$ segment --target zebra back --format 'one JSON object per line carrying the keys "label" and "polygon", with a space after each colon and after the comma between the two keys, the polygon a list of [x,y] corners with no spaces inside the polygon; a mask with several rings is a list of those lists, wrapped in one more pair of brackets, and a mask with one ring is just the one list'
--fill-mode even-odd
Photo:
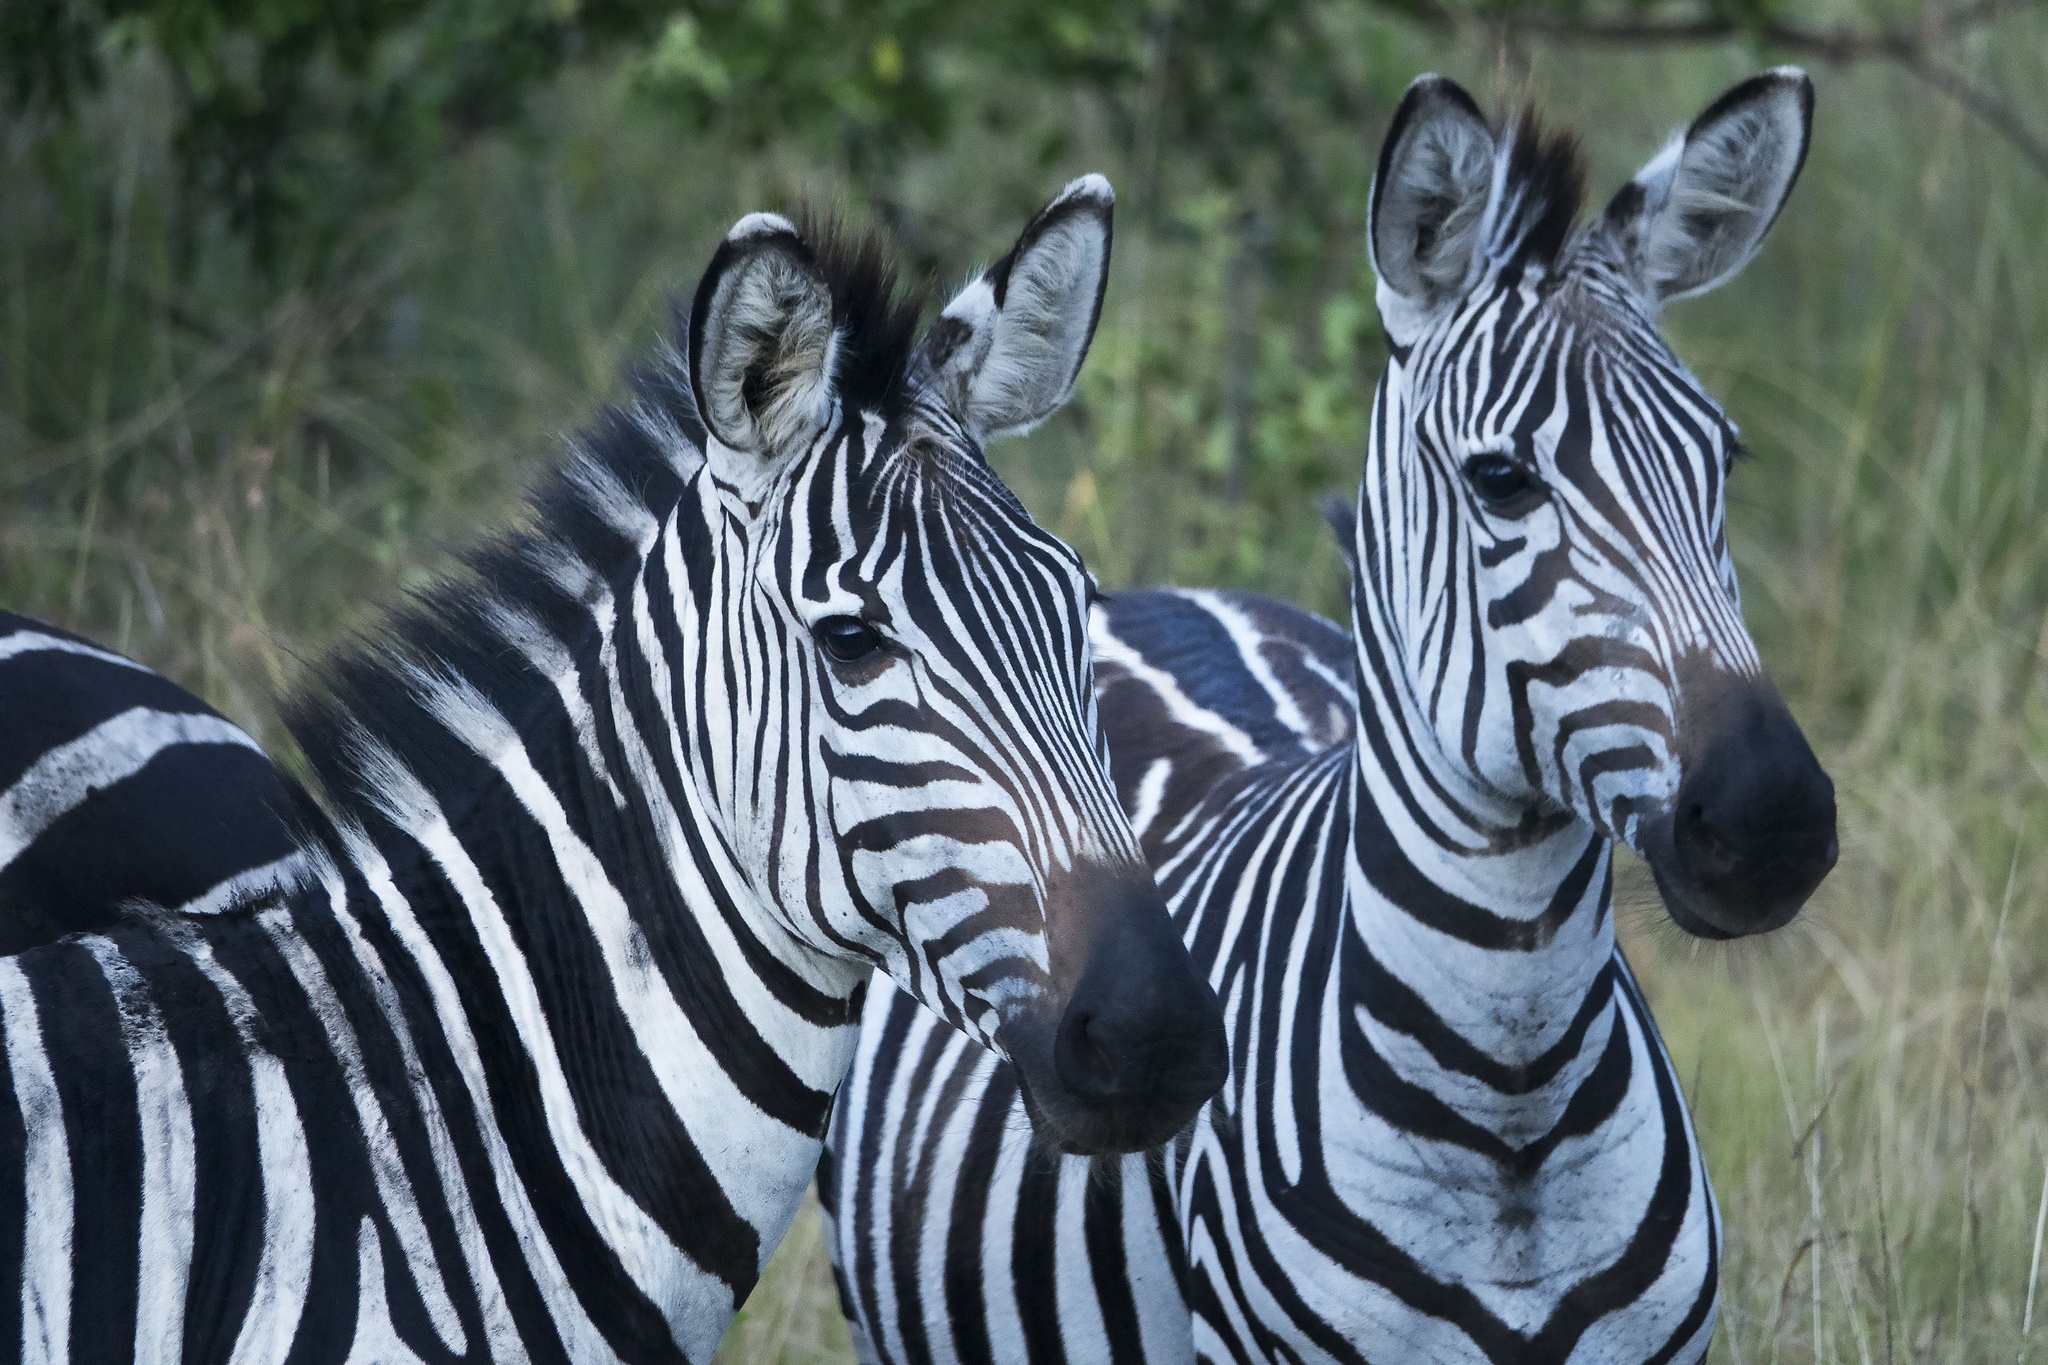
{"label": "zebra back", "polygon": [[106,929],[132,900],[196,912],[221,909],[288,879],[297,866],[289,823],[304,797],[245,733],[195,696],[137,663],[69,633],[13,613],[0,612],[0,832],[0,953],[12,953],[74,932]]}

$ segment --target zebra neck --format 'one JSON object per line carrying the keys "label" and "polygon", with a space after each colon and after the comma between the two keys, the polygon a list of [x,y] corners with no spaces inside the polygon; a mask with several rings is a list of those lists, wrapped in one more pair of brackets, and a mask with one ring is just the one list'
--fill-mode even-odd
{"label": "zebra neck", "polygon": [[[1406,686],[1407,671],[1385,642],[1402,637],[1389,626],[1391,592],[1362,572],[1354,582],[1360,685],[1346,896],[1347,931],[1336,1004],[1345,1028],[1354,1019],[1387,1084],[1418,1087],[1513,1145],[1548,1130],[1597,1061],[1617,1007],[1611,903],[1611,842],[1591,825],[1571,815],[1513,804],[1475,780],[1473,766],[1446,753],[1422,703]],[[1365,528],[1371,494],[1360,515],[1360,566],[1386,552]]]}
{"label": "zebra neck", "polygon": [[373,754],[366,773],[382,818],[349,851],[394,936],[419,966],[441,1031],[517,1049],[536,1078],[548,1129],[594,1225],[619,1233],[613,1249],[678,1333],[725,1321],[785,1231],[816,1165],[833,1095],[850,1063],[865,972],[831,960],[793,936],[748,872],[729,817],[748,760],[731,738],[749,709],[717,651],[736,631],[706,616],[738,576],[720,552],[715,501],[686,492],[664,519],[633,528],[631,562],[603,565],[558,552],[546,571],[578,604],[576,617],[502,594],[486,609],[525,667],[416,678],[419,703],[435,725],[407,729],[405,750]]}

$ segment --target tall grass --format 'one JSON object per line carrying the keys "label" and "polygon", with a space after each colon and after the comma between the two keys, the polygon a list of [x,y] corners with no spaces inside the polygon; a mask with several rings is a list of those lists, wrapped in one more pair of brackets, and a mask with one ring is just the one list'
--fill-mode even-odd
{"label": "tall grass", "polygon": [[[1694,1104],[1729,1230],[1720,1362],[2048,1360],[2048,1292],[2040,1243],[2048,1192],[2048,282],[2048,185],[1974,124],[1892,72],[1822,73],[1819,132],[1805,179],[1763,259],[1721,294],[1670,311],[1674,341],[1740,423],[1757,457],[1735,477],[1733,522],[1749,617],[1776,677],[1837,780],[1842,863],[1798,926],[1762,943],[1709,948],[1675,934],[1640,875],[1624,872],[1625,933]],[[194,686],[276,744],[270,697],[316,652],[437,563],[443,545],[509,513],[536,460],[606,394],[730,220],[802,193],[863,203],[874,188],[793,153],[744,153],[667,129],[606,72],[580,74],[552,93],[531,137],[479,141],[402,206],[365,224],[340,265],[278,292],[258,285],[217,229],[177,235],[153,72],[125,71],[75,135],[18,125],[0,136],[0,602],[97,634]],[[921,261],[954,280],[1068,173],[1107,168],[1123,190],[1113,297],[1074,413],[996,458],[1028,503],[1114,584],[1142,580],[1243,583],[1341,613],[1343,568],[1309,498],[1355,479],[1364,408],[1381,357],[1358,239],[1302,242],[1257,219],[1257,196],[1199,185],[1167,150],[1110,131],[1082,107],[1057,165],[989,130],[900,168],[887,194]],[[1438,66],[1506,98],[1530,90],[1583,127],[1606,187],[1755,58],[1729,51],[1604,57],[1431,48],[1390,29],[1360,37],[1389,71]],[[806,1213],[727,1344],[728,1360],[847,1358],[812,1213]],[[2023,21],[1969,61],[2046,128],[2041,26]],[[1317,141],[1340,222],[1359,223],[1378,126]]]}

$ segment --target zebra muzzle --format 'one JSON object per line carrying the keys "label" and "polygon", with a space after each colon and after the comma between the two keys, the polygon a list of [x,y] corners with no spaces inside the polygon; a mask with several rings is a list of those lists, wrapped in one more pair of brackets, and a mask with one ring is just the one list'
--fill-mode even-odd
{"label": "zebra muzzle", "polygon": [[1054,983],[1072,982],[1056,1019],[1003,1031],[1034,1128],[1040,1138],[1072,1154],[1105,1154],[1143,1150],[1165,1141],[1181,1130],[1228,1077],[1228,1055],[1219,1002],[1207,981],[1196,972],[1148,872],[1083,867],[1060,892],[1058,942],[1087,945],[1082,953],[1064,952],[1054,958]]}
{"label": "zebra muzzle", "polygon": [[1732,938],[1777,929],[1794,917],[1837,862],[1838,845],[1833,784],[1791,714],[1767,680],[1730,681],[1717,696],[1703,736],[1685,735],[1685,774],[1668,816],[1648,828],[1645,851],[1673,920],[1689,932],[1708,938]]}

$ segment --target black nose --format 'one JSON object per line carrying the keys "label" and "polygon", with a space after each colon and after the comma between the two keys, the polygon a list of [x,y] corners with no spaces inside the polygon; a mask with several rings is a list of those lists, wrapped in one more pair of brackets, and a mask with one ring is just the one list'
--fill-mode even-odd
{"label": "black nose", "polygon": [[1136,1151],[1169,1139],[1224,1082],[1229,1067],[1218,998],[1190,961],[1151,877],[1140,870],[1125,874],[1095,873],[1080,884],[1095,931],[1088,956],[1053,1033],[1051,1070],[1060,1092],[1064,1132],[1047,1135],[1071,1151]]}
{"label": "black nose", "polygon": [[1728,936],[1774,929],[1792,918],[1835,864],[1838,850],[1833,785],[1792,716],[1767,682],[1732,683],[1716,701],[1709,733],[1686,747],[1692,754],[1672,812],[1671,849],[1684,893],[1673,901],[1674,913],[1686,927],[1685,910],[1706,921],[1705,932]]}

